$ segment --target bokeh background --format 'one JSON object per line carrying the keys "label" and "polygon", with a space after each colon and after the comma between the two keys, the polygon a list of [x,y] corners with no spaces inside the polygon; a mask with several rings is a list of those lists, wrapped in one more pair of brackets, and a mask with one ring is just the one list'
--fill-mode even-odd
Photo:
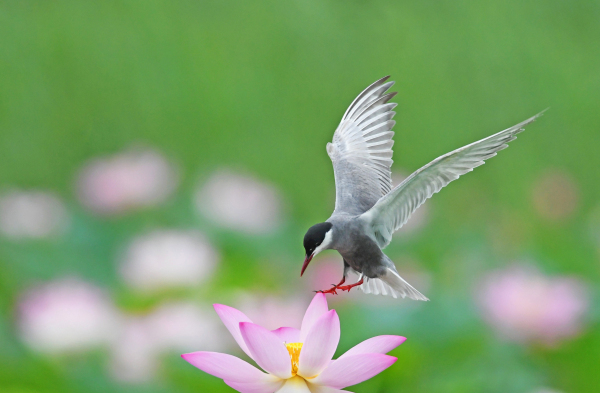
{"label": "bokeh background", "polygon": [[387,250],[403,276],[432,300],[426,303],[353,293],[328,298],[341,315],[342,337],[338,353],[375,334],[403,334],[409,340],[393,352],[399,362],[378,377],[349,389],[356,392],[600,392],[599,266],[600,246],[600,110],[600,2],[584,1],[429,2],[300,0],[247,2],[190,0],[106,2],[20,0],[0,2],[0,391],[10,393],[75,392],[230,392],[230,387],[184,362],[178,354],[199,350],[215,350],[241,355],[210,306],[215,302],[233,305],[269,328],[298,324],[315,289],[324,289],[341,277],[341,259],[334,251],[321,254],[301,280],[302,236],[309,226],[330,216],[334,199],[334,179],[325,147],[348,104],[368,84],[389,73],[396,82],[395,182],[441,154],[497,132],[550,107],[510,148],[453,184],[421,207]]}

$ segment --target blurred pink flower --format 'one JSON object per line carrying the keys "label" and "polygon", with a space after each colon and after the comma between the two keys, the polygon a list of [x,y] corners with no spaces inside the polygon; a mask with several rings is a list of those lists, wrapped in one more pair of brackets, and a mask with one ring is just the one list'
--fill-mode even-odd
{"label": "blurred pink flower", "polygon": [[59,197],[53,193],[42,191],[23,191],[14,189],[4,192],[0,197],[0,231],[3,235],[14,239],[23,238],[44,238],[59,234],[64,231],[68,223],[68,218],[66,209]]}
{"label": "blurred pink flower", "polygon": [[189,302],[164,303],[146,317],[145,323],[150,332],[156,347],[162,350],[183,351],[191,346],[204,347],[210,350],[222,350],[224,346],[224,338],[222,328],[212,312],[197,305]]}
{"label": "blurred pink flower", "polygon": [[269,329],[274,329],[282,325],[289,326],[297,326],[301,323],[302,317],[306,302],[306,298],[301,295],[285,298],[278,298],[270,296],[265,297],[244,293],[236,303],[236,307],[245,309],[247,314],[257,323]]}
{"label": "blurred pink flower", "polygon": [[149,329],[144,318],[128,317],[125,321],[118,335],[112,344],[111,349],[110,372],[114,379],[124,382],[133,383],[139,383],[151,380],[155,374],[159,366],[158,351],[154,343],[154,338],[151,333],[151,329]]}
{"label": "blurred pink flower", "polygon": [[133,240],[126,251],[121,269],[121,273],[127,283],[140,290],[149,290],[183,286],[192,286],[202,283],[211,276],[220,258],[218,252],[200,232],[194,231],[172,230],[159,230],[139,237]]}
{"label": "blurred pink flower", "polygon": [[490,273],[484,280],[478,294],[479,303],[485,320],[504,337],[510,340],[521,342],[526,341],[535,341],[551,345],[564,338],[576,335],[581,327],[582,319],[588,308],[588,301],[583,284],[576,279],[560,277],[555,279],[544,276],[534,269],[515,266],[509,269]]}
{"label": "blurred pink flower", "polygon": [[157,151],[148,149],[149,150],[131,150],[108,157],[98,158],[91,161],[81,170],[77,179],[77,186],[79,198],[83,205],[96,213],[109,215],[121,213],[128,210],[154,206],[166,200],[175,189],[178,183],[178,174],[174,167]]}
{"label": "blurred pink flower", "polygon": [[110,370],[115,379],[125,382],[135,383],[144,382],[152,379],[159,367],[159,358],[162,353],[174,351],[182,351],[191,346],[201,346],[213,350],[221,350],[225,347],[222,329],[213,314],[193,303],[183,302],[179,303],[164,303],[147,315],[128,318],[122,330],[113,343]]}
{"label": "blurred pink flower", "polygon": [[117,332],[119,325],[118,313],[109,299],[99,288],[77,279],[65,279],[43,285],[24,294],[18,306],[18,321],[19,333],[25,342],[32,348],[38,351],[52,353],[86,350],[107,343]]}
{"label": "blurred pink flower", "polygon": [[534,183],[532,195],[534,207],[540,216],[550,221],[562,221],[570,217],[576,211],[579,198],[578,188],[572,176],[565,172],[556,170],[546,172]]}
{"label": "blurred pink flower", "polygon": [[251,322],[249,318],[241,312],[228,306],[215,304],[215,310],[242,350],[260,366],[267,374],[242,360],[230,355],[213,352],[195,352],[182,355],[185,360],[196,367],[223,380],[228,385],[239,392],[322,393],[342,392],[343,387],[354,385],[375,376],[393,364],[398,359],[384,354],[406,341],[404,337],[396,336],[379,336],[366,340],[351,349],[336,360],[332,360],[340,338],[340,325],[336,310],[329,310],[324,294],[317,294],[305,313],[300,330],[290,327],[284,327],[271,331]]}
{"label": "blurred pink flower", "polygon": [[213,174],[201,188],[196,192],[195,201],[198,211],[213,221],[227,228],[249,233],[269,233],[281,224],[282,204],[281,198],[275,187],[249,176],[223,170]]}

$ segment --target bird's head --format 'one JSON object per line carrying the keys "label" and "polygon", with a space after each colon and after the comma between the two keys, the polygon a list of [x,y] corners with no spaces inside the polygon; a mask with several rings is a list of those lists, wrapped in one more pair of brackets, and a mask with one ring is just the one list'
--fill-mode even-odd
{"label": "bird's head", "polygon": [[327,249],[331,245],[332,239],[332,224],[328,222],[320,223],[313,226],[308,230],[304,237],[305,258],[301,272],[301,277],[313,257],[323,250]]}

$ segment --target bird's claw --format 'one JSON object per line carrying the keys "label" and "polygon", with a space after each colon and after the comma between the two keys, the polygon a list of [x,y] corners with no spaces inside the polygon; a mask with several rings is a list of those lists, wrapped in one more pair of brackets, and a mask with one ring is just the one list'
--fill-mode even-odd
{"label": "bird's claw", "polygon": [[313,291],[317,293],[330,294],[336,295],[339,293],[335,290],[339,288],[334,284],[332,284],[332,288],[331,288],[327,290],[323,290]]}

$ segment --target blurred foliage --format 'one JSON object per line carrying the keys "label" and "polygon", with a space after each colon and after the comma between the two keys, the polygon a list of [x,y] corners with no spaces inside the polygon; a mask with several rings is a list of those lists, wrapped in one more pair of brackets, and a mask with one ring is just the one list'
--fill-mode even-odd
{"label": "blurred foliage", "polygon": [[[391,256],[411,255],[432,275],[431,302],[421,306],[404,301],[391,308],[349,304],[341,305],[342,334],[341,351],[374,334],[402,334],[410,339],[393,353],[400,361],[379,377],[350,389],[357,392],[526,392],[543,385],[569,392],[599,392],[600,380],[595,376],[600,352],[598,309],[594,308],[585,334],[556,348],[523,347],[498,341],[476,315],[471,293],[481,272],[521,259],[537,260],[545,272],[582,275],[595,291],[600,281],[597,247],[588,232],[589,215],[599,199],[600,61],[600,3],[596,1],[421,2],[304,0],[247,2],[227,1],[106,1],[102,2],[21,0],[0,2],[0,183],[1,187],[46,188],[57,191],[68,201],[73,221],[68,236],[54,241],[0,242],[0,385],[2,392],[226,392],[230,388],[173,356],[167,357],[157,382],[138,386],[117,384],[106,375],[103,352],[79,357],[46,358],[28,350],[16,338],[13,322],[16,295],[34,282],[74,273],[109,288],[123,308],[143,308],[159,300],[137,298],[124,287],[115,271],[119,253],[133,235],[155,227],[199,227],[222,249],[224,260],[215,280],[202,289],[164,296],[202,298],[209,302],[222,301],[233,288],[267,288],[284,293],[288,285],[296,288],[302,255],[301,238],[307,226],[326,219],[333,207],[334,180],[325,147],[348,104],[367,85],[387,73],[398,83],[395,170],[411,171],[446,152],[506,128],[550,106],[550,110],[495,159],[433,198],[427,226],[417,233],[397,238],[388,250]],[[176,197],[160,208],[113,219],[97,219],[78,206],[72,189],[75,172],[91,157],[116,152],[135,144],[157,146],[182,167],[183,183]],[[190,194],[198,179],[220,166],[243,168],[279,186],[287,202],[292,221],[276,235],[259,237],[240,235],[212,227],[194,215]],[[577,212],[566,221],[551,224],[535,213],[531,196],[532,183],[549,168],[568,172],[579,187]],[[495,242],[498,231],[507,235]]]}

